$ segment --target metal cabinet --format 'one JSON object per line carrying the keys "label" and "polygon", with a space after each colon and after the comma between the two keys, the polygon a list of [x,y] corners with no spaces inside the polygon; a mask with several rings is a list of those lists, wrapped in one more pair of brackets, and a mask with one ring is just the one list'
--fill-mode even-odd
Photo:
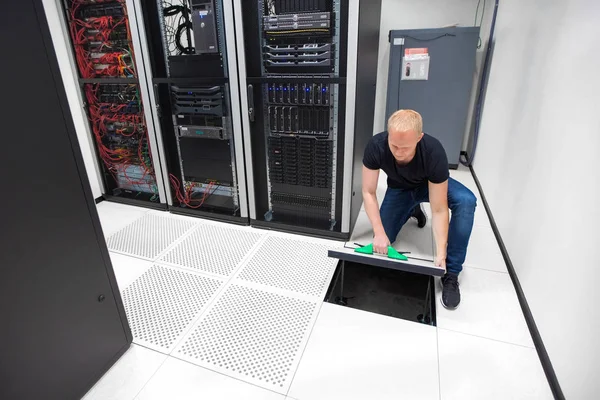
{"label": "metal cabinet", "polygon": [[373,133],[373,119],[381,2],[352,0],[302,1],[291,2],[270,0],[248,2],[234,1],[244,134],[249,194],[249,210],[251,225],[335,238],[348,238],[361,206],[360,169],[364,147]]}
{"label": "metal cabinet", "polygon": [[[0,148],[0,175],[5,189],[0,199],[3,214],[0,225],[0,264],[3,272],[0,281],[0,314],[2,318],[0,335],[0,399],[79,399],[127,349],[132,339],[115,279],[78,144],[41,0],[24,0],[4,6],[0,28],[0,42],[5,50],[20,62],[0,62],[1,75],[12,77],[4,83],[4,101],[0,113],[4,128],[3,144]],[[14,40],[14,32],[19,32],[19,41]]]}

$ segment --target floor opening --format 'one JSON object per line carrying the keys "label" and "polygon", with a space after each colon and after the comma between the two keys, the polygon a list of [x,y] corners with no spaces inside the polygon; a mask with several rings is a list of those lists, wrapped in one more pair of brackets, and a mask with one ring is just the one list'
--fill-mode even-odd
{"label": "floor opening", "polygon": [[430,276],[384,268],[380,268],[358,263],[340,260],[325,298],[325,302],[411,321],[436,326],[434,283],[434,278]]}

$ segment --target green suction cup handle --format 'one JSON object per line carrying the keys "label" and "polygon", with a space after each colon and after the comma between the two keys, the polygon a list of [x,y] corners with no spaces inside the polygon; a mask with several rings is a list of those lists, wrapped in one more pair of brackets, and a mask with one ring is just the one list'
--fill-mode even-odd
{"label": "green suction cup handle", "polygon": [[373,244],[370,244],[365,246],[357,248],[353,251],[364,254],[373,254]]}
{"label": "green suction cup handle", "polygon": [[[388,250],[387,254],[388,258],[406,261],[409,259],[407,257],[400,253],[391,246],[388,246]],[[367,254],[372,255],[373,253],[373,244],[370,244],[365,246],[357,248],[354,249],[355,252],[363,254]]]}
{"label": "green suction cup handle", "polygon": [[391,246],[388,246],[388,254],[387,252],[388,258],[389,258],[401,260],[406,261],[409,259],[404,255],[400,253]]}

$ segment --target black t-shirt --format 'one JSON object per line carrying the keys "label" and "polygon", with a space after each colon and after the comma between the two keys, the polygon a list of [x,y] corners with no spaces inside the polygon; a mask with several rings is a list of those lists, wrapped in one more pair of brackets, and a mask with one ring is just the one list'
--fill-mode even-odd
{"label": "black t-shirt", "polygon": [[435,138],[425,133],[417,145],[415,157],[407,164],[402,166],[398,165],[389,147],[388,140],[388,132],[382,132],[372,137],[365,150],[363,160],[363,165],[369,169],[374,170],[381,169],[388,175],[388,187],[395,188],[412,189],[427,183],[429,181],[433,183],[441,183],[445,181],[449,178],[449,171],[447,157],[444,149],[440,142]]}

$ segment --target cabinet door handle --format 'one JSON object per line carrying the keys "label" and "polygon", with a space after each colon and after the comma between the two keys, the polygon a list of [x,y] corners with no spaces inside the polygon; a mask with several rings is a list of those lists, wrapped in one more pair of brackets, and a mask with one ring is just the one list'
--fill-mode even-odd
{"label": "cabinet door handle", "polygon": [[248,109],[248,113],[250,122],[255,122],[254,98],[253,85],[249,84],[247,88]]}

